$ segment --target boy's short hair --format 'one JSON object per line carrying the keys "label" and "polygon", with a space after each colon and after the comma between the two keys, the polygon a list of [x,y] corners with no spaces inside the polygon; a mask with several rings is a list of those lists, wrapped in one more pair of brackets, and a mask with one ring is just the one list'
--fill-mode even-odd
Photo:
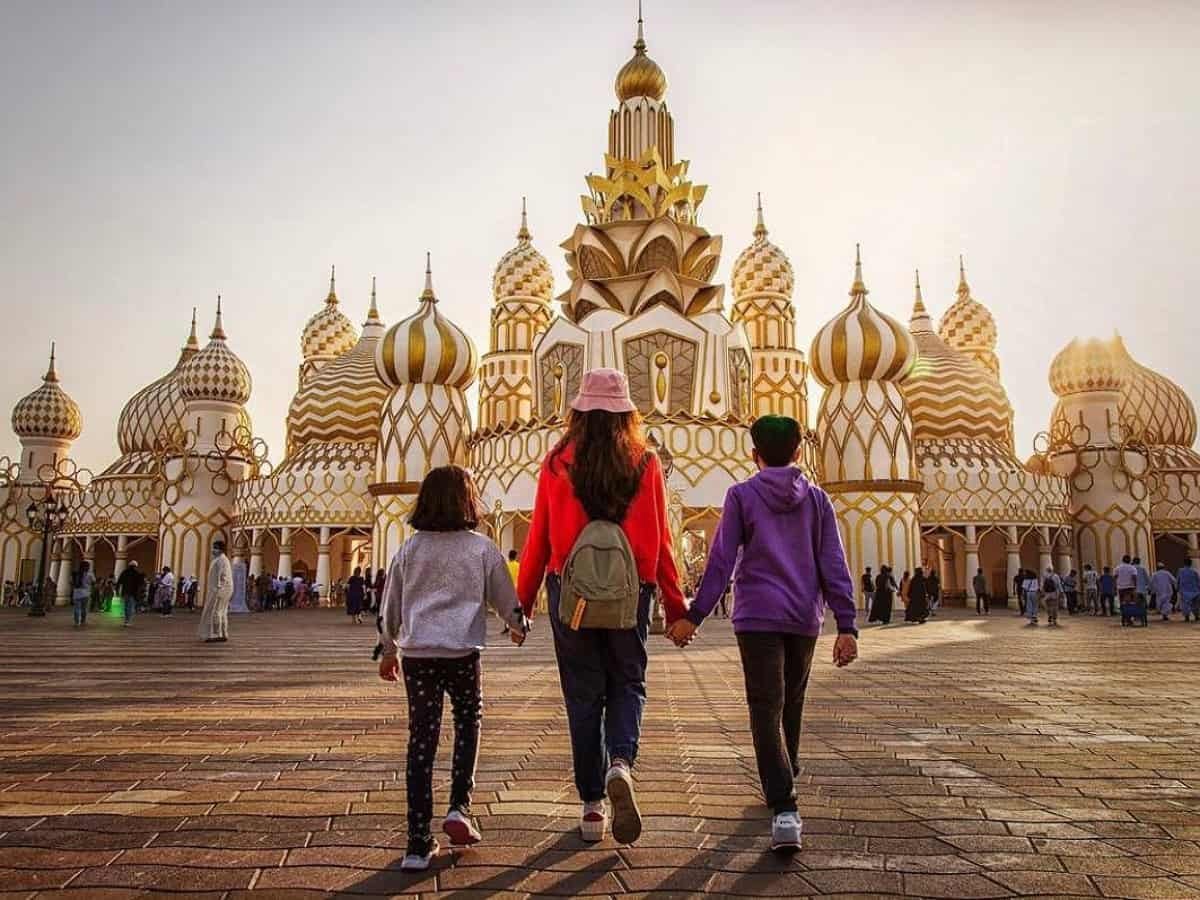
{"label": "boy's short hair", "polygon": [[518,558],[518,552],[514,549],[510,549],[508,553],[508,559],[511,561],[516,561]]}
{"label": "boy's short hair", "polygon": [[750,431],[755,451],[767,466],[775,467],[789,465],[794,459],[801,440],[801,432],[799,424],[794,418],[776,415],[767,415],[759,418],[752,424]]}
{"label": "boy's short hair", "polygon": [[411,527],[421,531],[444,532],[464,530],[473,530],[477,528],[482,514],[482,507],[477,489],[469,472],[463,468],[452,464],[431,470],[421,484],[414,510],[409,520]]}

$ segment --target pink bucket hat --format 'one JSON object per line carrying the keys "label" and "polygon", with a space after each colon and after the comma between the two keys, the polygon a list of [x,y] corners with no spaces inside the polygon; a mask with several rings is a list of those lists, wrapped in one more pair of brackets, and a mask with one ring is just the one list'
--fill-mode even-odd
{"label": "pink bucket hat", "polygon": [[580,412],[599,410],[615,413],[633,412],[637,409],[630,398],[628,380],[622,372],[611,368],[598,368],[584,373],[583,380],[578,394],[571,404],[571,408]]}

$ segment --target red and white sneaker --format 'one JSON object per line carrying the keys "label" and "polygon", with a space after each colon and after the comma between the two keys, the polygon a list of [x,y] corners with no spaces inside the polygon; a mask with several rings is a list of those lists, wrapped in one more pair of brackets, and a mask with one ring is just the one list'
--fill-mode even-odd
{"label": "red and white sneaker", "polygon": [[472,845],[481,841],[482,835],[472,818],[458,810],[454,809],[450,811],[443,823],[442,830],[449,837],[452,844],[457,846]]}
{"label": "red and white sneaker", "polygon": [[598,842],[604,839],[607,826],[607,817],[603,801],[583,803],[579,825],[581,838],[587,842]]}

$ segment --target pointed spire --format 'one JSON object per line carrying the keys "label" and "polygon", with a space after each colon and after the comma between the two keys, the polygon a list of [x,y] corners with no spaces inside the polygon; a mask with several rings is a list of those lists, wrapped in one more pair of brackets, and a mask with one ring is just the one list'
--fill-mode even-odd
{"label": "pointed spire", "polygon": [[965,267],[962,255],[960,253],[959,258],[960,279],[957,291],[960,298],[965,298],[970,296],[970,289],[967,283],[965,273]]}
{"label": "pointed spire", "polygon": [[338,299],[336,294],[335,283],[336,269],[335,265],[331,265],[330,286],[328,295],[325,302],[330,306],[338,304]]}
{"label": "pointed spire", "polygon": [[850,292],[850,297],[855,297],[860,295],[864,296],[869,293],[863,281],[860,244],[856,243],[855,277]]}
{"label": "pointed spire", "polygon": [[925,331],[933,332],[933,323],[924,305],[919,276],[919,270],[915,270],[914,285],[914,302],[912,315],[910,319],[910,331],[914,333]]}
{"label": "pointed spire", "polygon": [[48,368],[43,378],[44,382],[49,383],[57,383],[59,380],[56,369],[56,345],[53,341],[51,344]]}
{"label": "pointed spire", "polygon": [[437,299],[433,288],[431,270],[430,254],[427,250],[426,258],[425,283],[424,288],[419,298],[423,302],[429,302],[436,303]]}
{"label": "pointed spire", "polygon": [[915,269],[914,284],[914,313],[918,311],[922,313],[926,312],[923,300],[919,275],[919,269]]}
{"label": "pointed spire", "polygon": [[639,0],[638,7],[637,32],[637,37],[634,46],[635,51],[639,54],[644,54],[646,49],[646,45],[644,37],[644,32],[642,12],[642,5],[641,0]]}
{"label": "pointed spire", "polygon": [[765,225],[762,206],[761,193],[757,193],[757,213],[756,226],[753,233],[754,239],[765,239],[768,233],[767,229]]}
{"label": "pointed spire", "polygon": [[226,340],[226,334],[223,327],[222,312],[222,299],[220,294],[218,294],[215,321],[213,330],[210,336],[210,340]]}
{"label": "pointed spire", "polygon": [[196,350],[200,349],[197,334],[197,308],[193,306],[192,313],[189,337],[185,343],[185,349]]}
{"label": "pointed spire", "polygon": [[372,324],[381,322],[377,306],[376,289],[376,277],[372,275],[372,283],[370,299],[370,304],[367,319],[367,324]]}
{"label": "pointed spire", "polygon": [[526,199],[523,195],[522,200],[521,225],[516,237],[520,243],[527,243],[531,241],[531,234],[528,228],[527,219],[527,214]]}

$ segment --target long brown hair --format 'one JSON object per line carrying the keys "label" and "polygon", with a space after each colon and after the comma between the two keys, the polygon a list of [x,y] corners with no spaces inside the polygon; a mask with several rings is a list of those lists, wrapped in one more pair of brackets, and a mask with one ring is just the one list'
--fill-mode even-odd
{"label": "long brown hair", "polygon": [[409,520],[411,527],[421,531],[446,532],[464,530],[473,530],[477,528],[483,511],[479,495],[473,479],[467,470],[456,465],[448,465],[432,469],[421,484],[414,510]]}
{"label": "long brown hair", "polygon": [[552,468],[567,446],[573,447],[573,461],[569,464],[568,472],[575,495],[591,519],[621,523],[637,492],[644,469],[643,461],[647,450],[640,413],[636,412],[614,413],[602,410],[582,412],[571,410],[566,432],[550,454],[550,464]]}

